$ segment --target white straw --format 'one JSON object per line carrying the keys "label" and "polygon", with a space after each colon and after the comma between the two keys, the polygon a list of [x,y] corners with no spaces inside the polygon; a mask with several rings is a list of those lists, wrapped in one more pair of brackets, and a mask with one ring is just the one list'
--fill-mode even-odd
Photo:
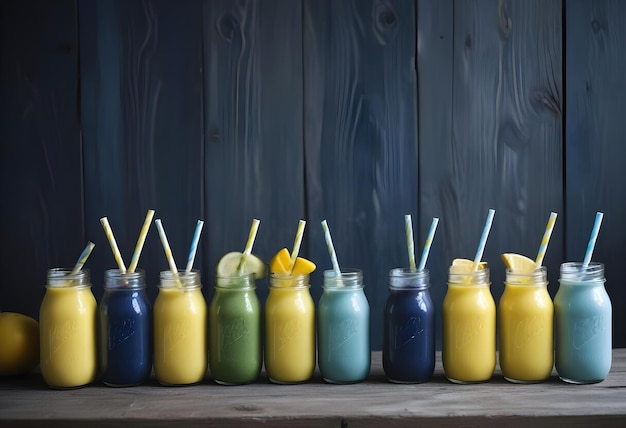
{"label": "white straw", "polygon": [[162,225],[161,219],[156,219],[155,221],[159,234],[165,253],[168,262],[170,267],[170,271],[174,274],[178,274],[178,270],[175,263],[164,229]]}

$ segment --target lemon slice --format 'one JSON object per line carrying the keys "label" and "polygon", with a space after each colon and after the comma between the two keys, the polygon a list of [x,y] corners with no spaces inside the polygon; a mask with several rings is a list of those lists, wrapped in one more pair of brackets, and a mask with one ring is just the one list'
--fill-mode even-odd
{"label": "lemon slice", "polygon": [[271,260],[269,264],[270,272],[273,273],[289,273],[290,269],[291,260],[289,252],[287,248],[283,248],[274,255]]}
{"label": "lemon slice", "polygon": [[[450,268],[449,273],[454,274],[466,274],[472,272],[474,263],[472,260],[466,259],[454,259]],[[480,270],[484,270],[487,266],[487,262],[479,262],[477,269]]]}
{"label": "lemon slice", "polygon": [[[219,261],[217,265],[216,272],[218,276],[235,276],[238,274],[237,270],[242,254],[241,252],[231,252],[224,255]],[[247,258],[244,266],[243,273],[246,274],[255,273],[255,279],[261,279],[265,277],[266,271],[265,265],[261,259],[251,253]]]}
{"label": "lemon slice", "polygon": [[509,269],[513,272],[522,274],[525,273],[531,273],[536,270],[536,266],[535,261],[525,256],[519,254],[511,253],[505,253],[500,256],[503,262],[507,269]]}
{"label": "lemon slice", "polygon": [[297,257],[291,272],[292,275],[298,275],[309,274],[316,270],[316,265],[312,262],[306,259],[299,257]]}

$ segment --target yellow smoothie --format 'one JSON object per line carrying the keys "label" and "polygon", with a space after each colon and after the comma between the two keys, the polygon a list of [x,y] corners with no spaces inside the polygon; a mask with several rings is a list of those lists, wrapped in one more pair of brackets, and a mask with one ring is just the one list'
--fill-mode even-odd
{"label": "yellow smoothie", "polygon": [[451,271],[449,278],[448,289],[443,304],[443,331],[442,358],[445,375],[450,381],[458,383],[466,383],[483,382],[490,379],[495,368],[496,360],[496,309],[494,300],[490,292],[489,269],[486,266],[472,273],[456,274]]}
{"label": "yellow smoothie", "polygon": [[499,359],[502,372],[505,378],[514,382],[537,382],[547,379],[552,371],[554,360],[553,333],[553,322],[554,310],[552,301],[547,289],[546,271],[545,267],[541,267],[531,274],[515,274],[507,269],[507,279],[505,283],[505,289],[499,303],[500,337],[500,346]]}
{"label": "yellow smoothie", "polygon": [[159,293],[155,302],[153,313],[154,319],[154,367],[156,378],[160,383],[168,385],[183,385],[197,383],[203,380],[206,374],[208,361],[207,346],[207,305],[201,290],[200,277],[198,272],[193,271],[188,274],[180,273],[177,279],[169,271],[161,272],[161,282],[159,286]]}
{"label": "yellow smoothie", "polygon": [[315,367],[316,350],[315,346],[315,310],[313,301],[309,291],[308,279],[309,275],[283,276],[272,275],[269,294],[265,307],[266,326],[265,345],[265,368],[271,381],[277,383],[299,383],[308,381],[312,377]]}
{"label": "yellow smoothie", "polygon": [[69,274],[69,270],[55,269],[48,272],[48,283],[45,295],[40,308],[40,365],[43,378],[51,388],[75,388],[91,383],[95,378],[97,371],[96,324],[97,304],[92,292],[87,269],[73,275]]}

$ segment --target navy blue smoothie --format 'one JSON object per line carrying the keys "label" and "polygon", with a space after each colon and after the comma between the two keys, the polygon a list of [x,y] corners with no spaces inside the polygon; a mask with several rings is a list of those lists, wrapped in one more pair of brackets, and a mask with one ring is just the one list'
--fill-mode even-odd
{"label": "navy blue smoothie", "polygon": [[398,268],[390,271],[389,278],[389,293],[384,312],[383,347],[383,367],[385,374],[389,381],[397,383],[419,383],[429,381],[433,375],[435,364],[435,312],[429,291],[429,270],[415,271]]}
{"label": "navy blue smoothie", "polygon": [[99,358],[101,378],[104,383],[110,386],[132,386],[142,384],[149,378],[152,368],[152,313],[151,306],[145,291],[145,276],[142,270],[131,273],[120,274],[116,268],[105,272],[105,291],[99,306]]}

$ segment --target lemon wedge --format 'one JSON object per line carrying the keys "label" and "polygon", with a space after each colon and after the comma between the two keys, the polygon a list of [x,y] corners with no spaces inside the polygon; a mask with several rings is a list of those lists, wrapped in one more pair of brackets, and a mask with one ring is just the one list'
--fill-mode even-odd
{"label": "lemon wedge", "polygon": [[[238,274],[237,270],[242,254],[241,252],[229,252],[220,259],[217,265],[216,272],[218,276],[235,276]],[[243,273],[246,274],[255,273],[255,279],[261,279],[265,277],[266,273],[266,268],[264,262],[256,256],[250,253],[247,258],[244,266]]]}
{"label": "lemon wedge", "polygon": [[[454,259],[450,268],[449,273],[452,274],[466,274],[472,272],[474,263],[472,260],[466,259]],[[487,266],[487,262],[479,262],[477,269],[480,270],[484,270]]]}
{"label": "lemon wedge", "polygon": [[535,261],[525,256],[519,254],[511,253],[505,253],[500,256],[506,268],[513,272],[521,274],[534,272],[536,270],[536,266]]}
{"label": "lemon wedge", "polygon": [[269,268],[271,273],[277,273],[284,274],[289,273],[290,269],[291,261],[290,254],[287,248],[283,248],[274,255],[271,260],[269,264]]}

